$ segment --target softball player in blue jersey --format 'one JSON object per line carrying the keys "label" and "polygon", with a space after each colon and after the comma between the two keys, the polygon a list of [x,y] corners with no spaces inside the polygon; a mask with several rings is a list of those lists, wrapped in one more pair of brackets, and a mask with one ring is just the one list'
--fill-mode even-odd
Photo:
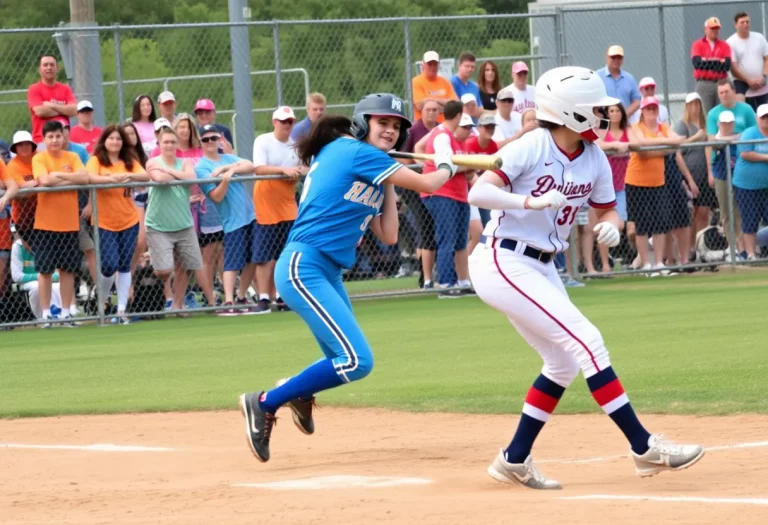
{"label": "softball player in blue jersey", "polygon": [[325,356],[292,378],[278,382],[278,386],[267,392],[254,392],[241,395],[239,401],[249,445],[255,456],[263,463],[270,459],[269,443],[277,409],[286,404],[292,410],[294,423],[305,435],[314,433],[312,410],[316,393],[365,377],[371,372],[373,365],[372,351],[355,318],[342,281],[342,269],[354,266],[357,245],[369,226],[383,243],[396,244],[399,225],[394,185],[420,192],[434,192],[456,173],[456,166],[451,162],[450,152],[436,152],[435,163],[440,169],[424,176],[391,159],[387,152],[399,148],[405,143],[410,122],[405,114],[402,100],[392,94],[373,94],[365,97],[356,105],[352,121],[342,116],[326,115],[314,124],[309,135],[298,144],[299,159],[310,167],[304,185],[297,218],[275,269],[275,285],[281,297],[308,325]]}

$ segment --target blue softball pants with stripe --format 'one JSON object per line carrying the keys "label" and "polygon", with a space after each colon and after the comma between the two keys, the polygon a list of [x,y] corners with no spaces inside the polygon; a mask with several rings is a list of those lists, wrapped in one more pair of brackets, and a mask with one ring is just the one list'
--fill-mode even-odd
{"label": "blue softball pants with stripe", "polygon": [[317,249],[309,245],[294,242],[286,246],[277,262],[274,275],[275,285],[281,297],[305,322],[311,330],[327,359],[331,360],[340,384],[361,379],[372,371],[373,359],[371,349],[354,316],[350,301],[342,282],[341,267]]}

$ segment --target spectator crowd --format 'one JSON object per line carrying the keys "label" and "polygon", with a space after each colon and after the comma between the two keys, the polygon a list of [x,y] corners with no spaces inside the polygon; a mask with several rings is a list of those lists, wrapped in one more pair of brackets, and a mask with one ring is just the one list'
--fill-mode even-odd
{"label": "spectator crowd", "polygon": [[[46,325],[74,326],[82,305],[77,300],[82,281],[111,299],[103,305],[114,323],[131,323],[131,312],[166,310],[185,317],[184,310],[202,305],[214,307],[221,316],[261,314],[288,309],[274,289],[274,266],[297,214],[297,191],[308,168],[299,162],[294,146],[326,110],[325,96],[315,92],[306,98],[306,117],[299,122],[290,106],[278,107],[272,115],[272,132],[255,137],[251,162],[235,155],[231,130],[216,121],[216,105],[211,99],[198,99],[189,113],[180,112],[173,92],[136,96],[129,121],[100,128],[94,124],[93,103],[76,99],[70,87],[57,81],[57,57],[46,55],[39,60],[40,81],[28,87],[30,130],[17,130],[0,165],[0,295],[23,291],[33,316]],[[658,101],[656,80],[646,76],[637,81],[624,67],[624,49],[617,43],[607,49],[605,66],[598,71],[609,94],[622,102],[600,111],[609,125],[597,142],[608,154],[630,264],[651,276],[671,274],[669,268],[695,261],[697,233],[719,223],[743,260],[759,258],[758,230],[768,222],[768,144],[756,142],[723,148],[694,147],[696,142],[768,139],[768,43],[763,35],[750,30],[750,17],[741,11],[734,16],[735,32],[726,40],[720,39],[721,23],[716,17],[705,20],[702,37],[690,45],[696,90],[686,96],[683,118],[672,126],[668,108]],[[537,128],[535,92],[526,61],[514,61],[505,80],[494,61],[478,62],[470,51],[456,59],[456,74],[449,79],[439,75],[440,55],[432,49],[422,56],[420,74],[411,79],[414,122],[403,151],[430,153],[449,146],[455,153],[490,154]],[[489,227],[490,212],[468,205],[467,192],[480,174],[466,169],[431,195],[398,189],[398,207],[402,216],[399,246],[392,251],[367,233],[361,241],[357,265],[348,276],[421,275],[423,288],[437,288],[440,299],[474,295],[468,272],[468,256]],[[575,217],[580,239],[577,262],[588,276],[603,276],[613,268],[615,254],[595,245],[592,230],[597,216],[587,206]],[[113,184],[97,191],[95,203],[87,190],[49,191],[58,186],[81,186],[89,184]],[[572,262],[562,253],[556,260],[567,286],[583,286],[568,275]],[[728,199],[728,161],[736,203],[732,224],[725,204]],[[237,179],[252,174],[283,176],[251,182]],[[216,178],[218,183],[178,184],[178,182]],[[97,265],[94,239],[97,235],[101,250]],[[683,147],[676,149],[641,149],[645,146]],[[41,188],[40,193],[17,193],[29,188]],[[424,172],[436,169],[426,161]]]}

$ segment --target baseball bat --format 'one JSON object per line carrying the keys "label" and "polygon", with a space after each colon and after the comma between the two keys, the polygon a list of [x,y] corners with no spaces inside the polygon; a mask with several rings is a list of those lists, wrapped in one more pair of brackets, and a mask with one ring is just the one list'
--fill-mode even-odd
{"label": "baseball bat", "polygon": [[[451,159],[454,164],[458,166],[467,167],[479,170],[493,170],[500,169],[502,165],[502,160],[499,156],[478,154],[479,155],[469,155],[459,154],[457,155],[452,155]],[[428,154],[394,152],[389,153],[390,157],[397,158],[430,161],[434,161],[434,154]]]}

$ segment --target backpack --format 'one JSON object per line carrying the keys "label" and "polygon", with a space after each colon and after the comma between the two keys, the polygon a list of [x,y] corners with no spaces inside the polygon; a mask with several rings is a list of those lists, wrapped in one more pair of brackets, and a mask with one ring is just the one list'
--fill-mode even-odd
{"label": "backpack", "polygon": [[703,262],[717,262],[725,260],[726,255],[728,252],[728,242],[722,228],[718,225],[714,225],[703,229],[697,232],[695,246],[698,259]]}

